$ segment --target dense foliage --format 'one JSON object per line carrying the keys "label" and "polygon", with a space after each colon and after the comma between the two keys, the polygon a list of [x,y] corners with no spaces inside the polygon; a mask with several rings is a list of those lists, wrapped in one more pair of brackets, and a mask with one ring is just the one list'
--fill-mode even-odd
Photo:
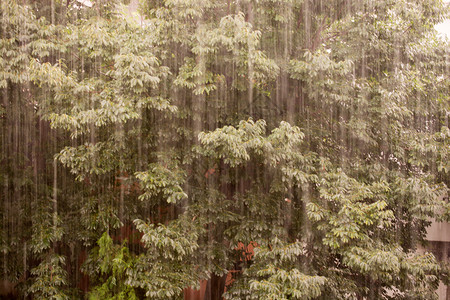
{"label": "dense foliage", "polygon": [[137,13],[129,9],[138,2],[92,0],[92,8],[71,0],[22,1],[2,0],[0,10],[0,77],[1,183],[0,265],[3,281],[14,282],[17,294],[35,299],[182,299],[184,288],[197,288],[207,279],[206,299],[296,299],[434,299],[439,280],[447,280],[447,269],[430,253],[417,251],[425,242],[426,229],[432,219],[449,221],[448,187],[450,183],[449,74],[449,42],[436,34],[433,26],[448,17],[448,9],[441,0],[326,0],[142,0]]}

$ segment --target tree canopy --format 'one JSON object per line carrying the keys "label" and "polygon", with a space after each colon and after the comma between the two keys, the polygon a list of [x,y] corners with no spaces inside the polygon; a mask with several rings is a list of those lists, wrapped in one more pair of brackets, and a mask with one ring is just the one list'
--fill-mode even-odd
{"label": "tree canopy", "polygon": [[2,0],[0,6],[0,90],[3,96],[0,108],[2,206],[0,228],[1,270],[3,281],[13,282],[19,297],[46,299],[182,299],[185,289],[206,283],[205,299],[437,299],[438,280],[448,281],[448,266],[438,262],[432,253],[416,251],[426,245],[425,233],[432,220],[450,221],[448,194],[450,163],[449,41],[439,36],[433,26],[449,16],[449,7],[440,0],[141,0],[137,12],[130,11],[127,1],[90,0],[90,5],[68,0],[22,1]]}

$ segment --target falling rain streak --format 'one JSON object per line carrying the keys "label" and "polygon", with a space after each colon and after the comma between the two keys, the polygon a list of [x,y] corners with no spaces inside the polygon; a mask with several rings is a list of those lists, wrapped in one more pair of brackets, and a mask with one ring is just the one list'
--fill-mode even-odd
{"label": "falling rain streak", "polygon": [[1,153],[0,184],[0,298],[9,299],[351,299],[437,299],[445,296],[448,274],[450,206],[448,200],[450,161],[449,40],[436,31],[449,16],[449,4],[440,0],[106,0],[0,0],[0,141]]}

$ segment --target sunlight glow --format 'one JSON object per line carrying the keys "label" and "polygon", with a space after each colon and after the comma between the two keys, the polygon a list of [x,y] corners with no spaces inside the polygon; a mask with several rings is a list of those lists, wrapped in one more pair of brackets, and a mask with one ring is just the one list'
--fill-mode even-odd
{"label": "sunlight glow", "polygon": [[79,1],[79,3],[84,5],[88,7],[92,7],[93,5],[91,1],[87,0],[77,0],[78,3]]}
{"label": "sunlight glow", "polygon": [[[446,19],[446,20],[440,23],[435,25],[435,29],[442,35],[448,37],[446,38],[450,38],[450,19]],[[450,0],[443,0],[444,3],[447,3],[447,5],[450,5]]]}

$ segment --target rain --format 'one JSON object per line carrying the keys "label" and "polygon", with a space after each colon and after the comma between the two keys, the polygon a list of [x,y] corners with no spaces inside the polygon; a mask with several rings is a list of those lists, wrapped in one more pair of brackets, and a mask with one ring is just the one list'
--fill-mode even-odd
{"label": "rain", "polygon": [[450,58],[450,3],[446,0],[0,0],[0,299],[182,299],[186,300],[293,299],[443,299],[449,298],[450,216],[449,192],[450,178]]}

